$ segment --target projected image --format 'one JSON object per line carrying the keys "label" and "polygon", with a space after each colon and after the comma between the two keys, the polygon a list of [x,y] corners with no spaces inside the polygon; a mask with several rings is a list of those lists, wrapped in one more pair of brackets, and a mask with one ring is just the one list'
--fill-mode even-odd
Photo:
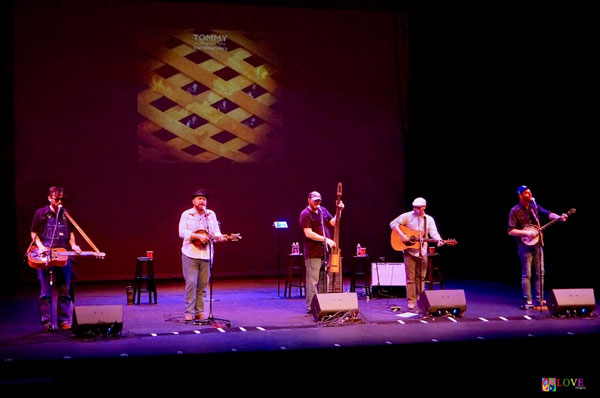
{"label": "projected image", "polygon": [[137,126],[139,162],[197,162],[201,163],[268,162],[280,159],[282,152],[281,86],[276,79],[280,63],[269,40],[258,33],[218,30],[182,29],[149,32],[138,42],[145,57],[140,61],[138,75],[147,88],[137,94],[138,113],[142,117]]}

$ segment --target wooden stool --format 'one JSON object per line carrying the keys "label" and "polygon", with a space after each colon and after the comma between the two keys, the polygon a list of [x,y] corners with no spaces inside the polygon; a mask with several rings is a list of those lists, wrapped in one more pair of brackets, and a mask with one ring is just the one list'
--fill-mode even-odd
{"label": "wooden stool", "polygon": [[428,259],[427,274],[425,278],[425,283],[428,284],[428,290],[433,290],[435,283],[439,285],[441,290],[443,287],[443,279],[440,266],[440,257],[439,253],[429,253],[427,255]]}
{"label": "wooden stool", "polygon": [[[157,293],[154,275],[154,269],[153,258],[147,257],[137,257],[135,274],[134,285],[134,304],[140,304],[140,299],[141,293],[149,293],[149,302],[152,303],[152,294],[154,297],[154,304],[157,304]],[[145,289],[143,287],[145,281]],[[137,295],[137,303],[135,300]],[[144,267],[146,268],[144,273]]]}
{"label": "wooden stool", "polygon": [[291,298],[291,292],[293,287],[299,288],[299,296],[301,297],[305,296],[306,292],[305,281],[305,267],[303,259],[303,254],[288,254],[288,270],[285,282],[284,293],[284,298]]}
{"label": "wooden stool", "polygon": [[[350,292],[355,292],[357,287],[365,289],[365,293],[368,299],[372,298],[370,282],[370,278],[371,274],[369,256],[365,255],[363,256],[353,256],[351,263],[351,277]],[[357,279],[360,282],[357,285]]]}

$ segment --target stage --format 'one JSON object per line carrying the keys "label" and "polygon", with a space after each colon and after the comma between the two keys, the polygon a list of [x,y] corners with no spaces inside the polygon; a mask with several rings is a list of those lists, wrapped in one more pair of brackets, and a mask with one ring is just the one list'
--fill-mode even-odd
{"label": "stage", "polygon": [[[546,311],[520,309],[520,287],[491,282],[455,280],[446,281],[445,289],[463,289],[468,307],[461,317],[406,316],[406,298],[396,297],[366,299],[363,289],[357,289],[360,323],[326,326],[305,312],[305,299],[292,290],[292,298],[283,298],[283,282],[276,279],[214,279],[213,314],[215,318],[224,318],[231,324],[205,325],[185,324],[183,320],[183,280],[158,280],[158,304],[149,304],[148,295],[143,295],[140,305],[127,305],[126,292],[127,281],[84,283],[76,284],[76,307],[113,305],[122,306],[123,328],[119,336],[89,335],[77,338],[72,332],[43,332],[38,322],[37,286],[30,286],[9,297],[3,297],[0,305],[2,320],[0,349],[2,364],[0,383],[54,384],[66,381],[85,384],[100,381],[102,388],[120,382],[152,377],[155,383],[174,383],[189,378],[235,374],[235,380],[253,381],[257,375],[308,382],[326,367],[335,367],[338,375],[348,383],[360,377],[360,388],[368,387],[367,377],[383,378],[375,383],[382,388],[402,388],[411,383],[436,382],[427,388],[441,388],[449,383],[464,389],[479,388],[495,381],[537,391],[542,377],[577,377],[585,380],[588,393],[596,381],[595,366],[588,365],[598,353],[597,337],[600,330],[600,321],[595,313],[588,317],[554,318]],[[332,379],[320,377],[310,383],[325,387]],[[268,390],[275,386],[268,382],[264,387]],[[243,388],[238,383],[230,388]]]}

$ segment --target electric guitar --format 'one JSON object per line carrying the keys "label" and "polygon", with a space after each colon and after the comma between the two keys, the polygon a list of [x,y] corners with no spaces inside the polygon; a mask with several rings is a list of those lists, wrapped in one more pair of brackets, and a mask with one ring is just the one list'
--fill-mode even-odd
{"label": "electric guitar", "polygon": [[[539,228],[535,225],[530,224],[525,226],[523,230],[531,231],[532,230],[537,232],[536,236],[531,237],[525,236],[526,237],[521,237],[521,241],[526,245],[531,246],[535,246],[539,242],[540,238],[541,232],[561,219],[560,217],[549,222],[543,226]],[[577,209],[571,208],[566,214],[569,216],[575,213]]]}
{"label": "electric guitar", "polygon": [[92,251],[83,251],[79,253],[72,251],[68,251],[63,248],[51,248],[49,251],[40,253],[37,246],[32,246],[27,254],[28,260],[28,264],[33,268],[44,269],[53,266],[66,266],[69,256],[94,256],[103,259],[106,255],[105,253]]}
{"label": "electric guitar", "polygon": [[[395,251],[403,251],[407,249],[419,249],[419,232],[415,230],[409,228],[403,225],[398,225],[401,231],[409,238],[409,242],[404,242],[398,233],[395,229],[392,230],[391,235],[391,245]],[[450,239],[441,241],[446,245],[453,246],[459,243],[454,239]],[[422,238],[421,241],[429,243],[436,243],[439,241],[435,239],[426,238]]]}
{"label": "electric guitar", "polygon": [[[191,243],[198,248],[202,248],[208,245],[210,239],[212,241],[217,241],[218,239],[210,234],[205,230],[198,230],[193,233],[202,235],[207,238],[206,240],[196,239],[191,239]],[[221,236],[227,239],[225,240],[232,241],[237,241],[243,238],[240,233],[235,233],[237,234],[223,235]]]}

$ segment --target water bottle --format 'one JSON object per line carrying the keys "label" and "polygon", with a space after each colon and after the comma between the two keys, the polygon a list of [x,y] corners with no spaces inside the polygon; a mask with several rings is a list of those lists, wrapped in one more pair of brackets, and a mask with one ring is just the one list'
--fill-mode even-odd
{"label": "water bottle", "polygon": [[127,305],[133,305],[134,303],[134,299],[133,290],[132,286],[128,286],[126,287]]}
{"label": "water bottle", "polygon": [[356,256],[361,256],[361,245],[359,244],[357,244],[356,251]]}

